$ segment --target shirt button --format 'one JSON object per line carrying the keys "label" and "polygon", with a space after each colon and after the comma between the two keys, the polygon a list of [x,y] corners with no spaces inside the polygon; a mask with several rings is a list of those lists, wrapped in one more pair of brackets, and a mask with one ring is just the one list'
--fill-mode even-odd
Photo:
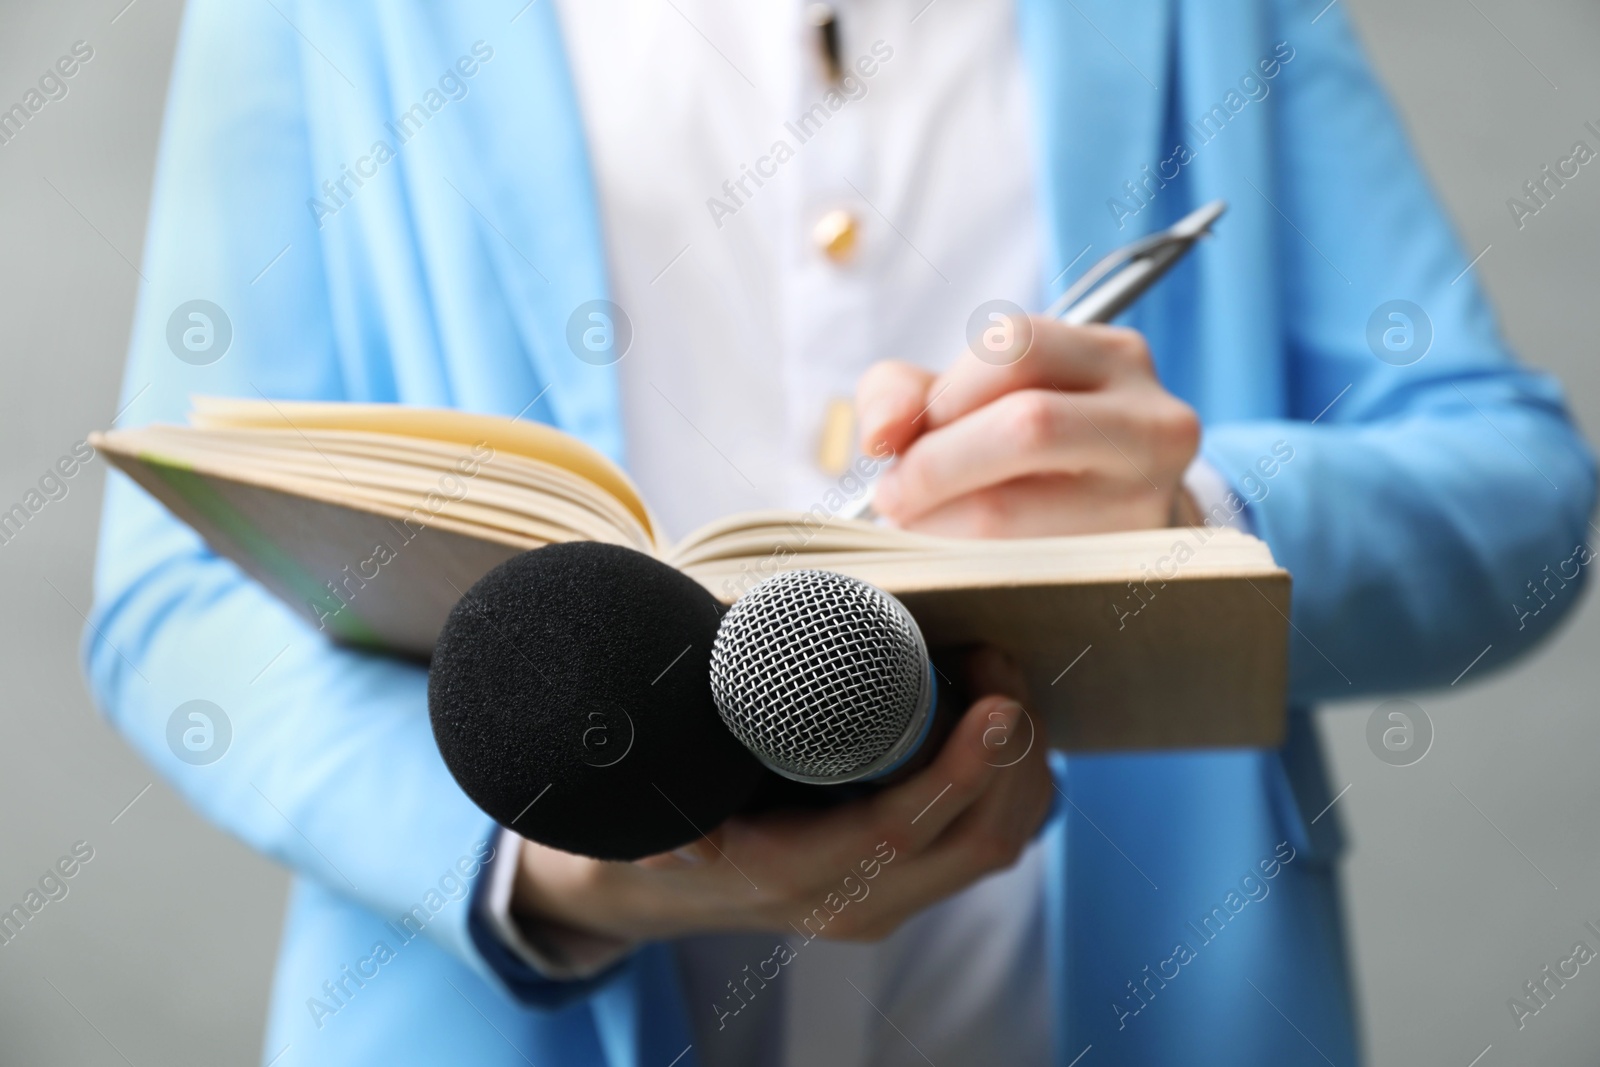
{"label": "shirt button", "polygon": [[859,230],[858,222],[850,212],[840,209],[826,212],[813,227],[812,236],[817,248],[836,264],[843,264],[851,258],[856,246]]}

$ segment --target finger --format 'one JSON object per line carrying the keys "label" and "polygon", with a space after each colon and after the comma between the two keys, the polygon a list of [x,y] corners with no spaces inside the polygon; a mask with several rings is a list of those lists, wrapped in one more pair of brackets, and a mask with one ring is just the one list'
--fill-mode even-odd
{"label": "finger", "polygon": [[674,850],[640,858],[634,862],[641,867],[653,870],[670,870],[699,866],[715,861],[719,858],[717,838],[721,835],[720,826],[707,834]]}
{"label": "finger", "polygon": [[1047,748],[1040,719],[1024,705],[1021,716],[1006,737],[987,745],[991,757],[1002,769],[992,788],[957,820],[931,851],[964,843],[976,850],[981,860],[1009,866],[1037,831],[1050,808],[1054,783],[1048,767]]}
{"label": "finger", "polygon": [[882,456],[902,452],[920,433],[919,419],[928,404],[929,388],[935,377],[931,372],[903,362],[885,361],[873,365],[862,376],[857,386],[856,405],[861,450],[864,454]]}
{"label": "finger", "polygon": [[888,788],[871,798],[871,822],[875,836],[898,850],[915,854],[927,848],[941,833],[989,788],[998,769],[989,761],[984,744],[985,733],[998,722],[1009,723],[1021,709],[1005,697],[991,696],[974,702],[956,724],[934,760],[927,767],[902,784]]}
{"label": "finger", "polygon": [[1142,483],[1063,475],[1030,476],[978,490],[897,525],[906,530],[942,537],[969,539],[995,539],[1061,536],[1156,528],[1168,525],[1171,509],[1165,498]]}
{"label": "finger", "polygon": [[1022,477],[1041,474],[1087,475],[1100,472],[1142,480],[1150,463],[1149,444],[1130,423],[1130,399],[1121,392],[1082,394],[1072,398],[1052,390],[1030,389],[1006,394],[957,421],[921,436],[879,480],[875,500],[877,510],[900,526],[968,493]]}
{"label": "finger", "polygon": [[966,350],[929,388],[929,410],[925,420],[931,429],[946,425],[1006,394],[1020,389],[1057,387],[1071,391],[1093,391],[1121,377],[1138,376],[1155,378],[1148,348],[1141,334],[1129,329],[1099,325],[1069,326],[1051,318],[1031,317],[1032,338],[1020,358],[995,365]]}
{"label": "finger", "polygon": [[[677,902],[663,921],[685,928],[767,928],[788,921],[838,889],[841,872],[854,874],[863,861],[888,863],[913,857],[944,836],[950,826],[993,788],[997,775],[1014,773],[986,747],[996,729],[1017,730],[1019,705],[998,695],[978,702],[967,711],[932,764],[910,780],[869,798],[820,813],[783,813],[727,820],[719,829],[722,861],[689,868],[676,864],[638,873],[648,881],[635,888]],[[906,887],[897,894],[921,907],[960,886],[954,859],[943,863],[939,877],[925,887]],[[993,855],[971,858],[966,869],[976,870]],[[906,913],[902,909],[883,921],[898,922]]]}
{"label": "finger", "polygon": [[733,855],[750,856],[757,865],[775,871],[785,884],[850,865],[884,843],[900,854],[919,852],[984,791],[996,769],[985,764],[984,735],[994,724],[990,714],[1003,700],[996,698],[967,708],[933,761],[912,777],[865,798],[816,813],[781,813],[728,820],[723,824],[724,846]]}
{"label": "finger", "polygon": [[[1028,710],[1031,703],[1029,687],[1021,665],[1003,651],[992,646],[976,646],[965,655],[961,664],[967,691],[972,694],[1009,698],[1022,706],[1022,717],[1007,719],[991,714],[991,721],[982,738],[986,761],[1003,770],[1018,764],[1037,748],[1045,748],[1045,739],[1041,732],[1043,721]],[[976,803],[986,803],[987,796]]]}
{"label": "finger", "polygon": [[961,890],[989,874],[1013,865],[1037,832],[1049,810],[1052,787],[1042,739],[1024,757],[1004,769],[984,794],[961,814],[930,847],[918,854],[895,856],[874,884],[872,897],[854,915],[842,914],[849,921],[829,927],[827,936],[854,939],[875,939],[885,935],[909,916]]}
{"label": "finger", "polygon": [[572,928],[627,939],[656,936],[663,932],[659,917],[633,903],[642,898],[658,905],[665,902],[658,898],[641,897],[631,888],[651,878],[651,873],[632,864],[602,861],[558,850],[526,840],[520,846],[518,879],[510,905],[514,913],[523,918],[556,922]]}
{"label": "finger", "polygon": [[690,869],[674,861],[653,872],[680,891],[698,893],[714,914],[719,907],[731,909],[718,923],[740,922],[734,911],[746,914],[750,898],[745,892],[750,877],[760,884],[759,894],[777,900],[806,900],[832,887],[840,871],[853,869],[858,862],[884,852],[905,857],[923,850],[988,789],[1001,768],[990,749],[999,730],[1015,730],[1019,705],[996,695],[969,707],[929,766],[907,780],[864,799],[819,812],[782,812],[727,819],[717,830],[718,859]]}
{"label": "finger", "polygon": [[[928,861],[930,870],[948,870],[952,879],[964,870],[973,879],[1013,865],[1031,840],[1049,813],[1054,786],[1048,767],[1046,747],[1034,731],[1035,745],[997,778],[993,787],[963,814],[926,852],[914,859]],[[1030,733],[1024,725],[1015,731],[1019,736]]]}

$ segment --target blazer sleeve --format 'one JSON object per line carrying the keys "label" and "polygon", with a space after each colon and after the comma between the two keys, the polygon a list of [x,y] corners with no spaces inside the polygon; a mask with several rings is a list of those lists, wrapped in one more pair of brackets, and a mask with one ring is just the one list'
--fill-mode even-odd
{"label": "blazer sleeve", "polygon": [[[426,672],[420,666],[337,647],[225,560],[129,480],[113,473],[107,487],[93,611],[83,642],[86,670],[96,699],[119,731],[204,816],[302,877],[315,879],[396,923],[422,900],[433,911],[424,933],[492,980],[501,974],[484,956],[482,932],[469,929],[471,883],[494,851],[495,827],[456,786],[435,748],[426,708]],[[356,324],[335,322],[314,216],[306,204],[316,187],[306,115],[319,95],[351,91],[331,64],[306,49],[273,5],[191,0],[179,41],[158,164],[136,317],[122,395],[122,424],[182,420],[191,393],[339,400],[346,395],[337,337],[369,346]],[[213,743],[230,734],[220,760],[199,766],[179,758],[175,710],[197,698],[222,709]],[[215,303],[211,351],[191,352],[168,329],[175,310],[197,298]],[[571,993],[521,973],[510,990],[526,1003],[555,1006]]]}
{"label": "blazer sleeve", "polygon": [[[1450,683],[1481,654],[1476,676],[1526,650],[1576,601],[1589,557],[1585,541],[1595,500],[1595,459],[1565,409],[1561,389],[1551,377],[1517,364],[1502,342],[1483,293],[1345,19],[1342,6],[1277,0],[1278,35],[1298,53],[1276,84],[1273,172],[1264,190],[1280,220],[1278,239],[1291,419],[1208,426],[1205,452],[1223,472],[1274,471],[1242,484],[1257,532],[1294,576],[1290,697],[1295,703]],[[1394,319],[1379,308],[1396,299],[1411,303]]]}

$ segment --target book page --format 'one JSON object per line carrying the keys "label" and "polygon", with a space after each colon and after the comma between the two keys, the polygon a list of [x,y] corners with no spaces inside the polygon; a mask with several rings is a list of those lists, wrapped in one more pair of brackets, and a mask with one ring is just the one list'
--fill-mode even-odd
{"label": "book page", "polygon": [[252,428],[360,431],[465,444],[486,442],[498,452],[507,452],[565,469],[593,484],[620,502],[648,532],[654,545],[661,546],[660,528],[639,492],[623,470],[603,454],[570,435],[547,425],[500,416],[391,404],[270,400],[199,396],[192,398],[191,425],[204,428]]}
{"label": "book page", "polygon": [[98,439],[109,452],[149,464],[179,468],[393,517],[424,509],[431,515],[447,503],[451,519],[463,533],[478,528],[486,540],[511,541],[529,546],[572,540],[594,540],[620,544],[651,554],[656,549],[649,533],[620,502],[570,471],[514,454],[483,451],[485,458],[462,471],[463,446],[421,439],[406,440],[383,435],[314,429],[305,434],[279,429],[220,430],[155,425],[114,433]]}
{"label": "book page", "polygon": [[[691,533],[666,559],[714,589],[734,577],[742,592],[753,576],[766,577],[781,570],[812,567],[848,573],[889,589],[991,581],[997,584],[1143,578],[1155,569],[1171,570],[1169,577],[1232,574],[1272,574],[1278,570],[1265,543],[1230,528],[1168,528],[1065,537],[991,540],[933,537],[860,520],[834,519],[824,522],[800,512],[766,511],[726,517]],[[1171,568],[1173,557],[1182,557],[1182,567]]]}

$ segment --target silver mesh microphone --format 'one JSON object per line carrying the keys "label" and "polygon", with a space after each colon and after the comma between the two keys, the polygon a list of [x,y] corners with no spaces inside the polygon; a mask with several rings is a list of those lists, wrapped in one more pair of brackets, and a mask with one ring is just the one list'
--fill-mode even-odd
{"label": "silver mesh microphone", "polygon": [[766,579],[735,602],[722,621],[710,655],[713,698],[726,724],[750,751],[780,775],[806,783],[833,784],[878,777],[892,771],[919,748],[934,718],[936,689],[926,645],[917,624],[899,600],[865,582],[827,571],[795,570]]}

